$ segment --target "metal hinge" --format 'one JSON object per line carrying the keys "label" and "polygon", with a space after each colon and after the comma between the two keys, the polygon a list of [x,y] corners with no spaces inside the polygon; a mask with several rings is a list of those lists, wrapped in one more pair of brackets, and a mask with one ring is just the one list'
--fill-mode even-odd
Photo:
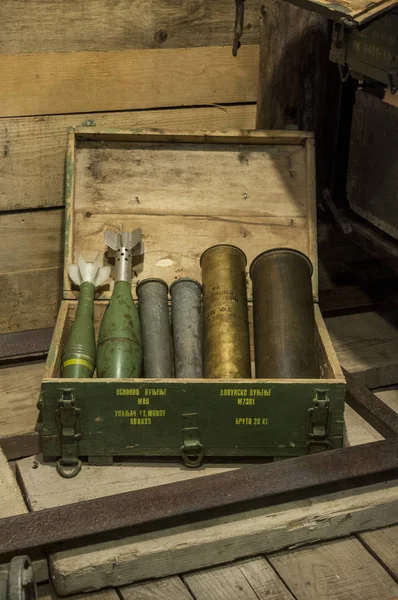
{"label": "metal hinge", "polygon": [[313,400],[313,406],[308,411],[308,436],[307,449],[309,453],[321,451],[330,448],[331,444],[330,440],[328,438],[330,432],[331,418],[330,403],[325,390],[318,390],[314,399]]}
{"label": "metal hinge", "polygon": [[75,405],[75,399],[72,390],[68,389],[64,389],[59,400],[59,407],[56,411],[56,417],[60,433],[61,457],[56,464],[57,471],[62,477],[71,478],[75,476],[80,472],[82,464],[78,456],[78,445],[77,441],[81,436],[81,411]]}
{"label": "metal hinge", "polygon": [[182,424],[183,444],[180,449],[181,454],[185,465],[189,467],[197,467],[202,463],[204,455],[204,446],[200,442],[198,422],[198,413],[188,413],[182,415]]}

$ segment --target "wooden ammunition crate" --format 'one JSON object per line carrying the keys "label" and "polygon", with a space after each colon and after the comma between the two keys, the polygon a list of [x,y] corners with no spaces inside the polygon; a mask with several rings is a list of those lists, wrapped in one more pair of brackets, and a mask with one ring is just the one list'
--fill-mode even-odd
{"label": "wooden ammunition crate", "polygon": [[[41,394],[42,444],[45,458],[62,458],[71,464],[84,456],[98,463],[110,463],[115,456],[182,456],[187,464],[198,464],[207,456],[250,456],[287,457],[342,446],[345,382],[318,306],[315,184],[313,135],[305,132],[232,131],[183,134],[158,131],[94,131],[90,128],[70,129],[66,170],[66,204],[64,294],[46,366]],[[217,243],[235,244],[246,253],[249,265],[260,252],[273,247],[293,247],[307,254],[313,263],[313,295],[317,329],[320,378],[313,380],[169,380],[61,379],[60,372],[62,350],[76,311],[78,291],[73,290],[67,268],[81,252],[87,260],[93,260],[98,252],[105,252],[104,231],[110,228],[119,229],[121,222],[126,230],[142,227],[145,248],[143,261],[134,265],[133,296],[137,280],[147,277],[160,277],[170,284],[177,278],[186,276],[201,280],[199,260],[203,250]],[[112,292],[113,281],[97,292],[95,307],[95,327],[98,332],[103,313]],[[251,282],[248,276],[250,327],[252,331]]]}
{"label": "wooden ammunition crate", "polygon": [[[398,104],[395,106],[362,90],[358,90],[356,94],[356,100],[353,112],[347,182],[347,196],[351,207],[356,213],[398,240],[398,213],[397,209],[398,197],[397,175],[398,171]],[[398,94],[391,97],[396,99]]]}

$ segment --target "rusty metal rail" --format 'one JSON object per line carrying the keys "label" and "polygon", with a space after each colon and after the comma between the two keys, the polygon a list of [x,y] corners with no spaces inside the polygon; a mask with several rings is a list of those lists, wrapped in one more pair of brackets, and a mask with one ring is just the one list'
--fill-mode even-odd
{"label": "rusty metal rail", "polygon": [[389,438],[398,436],[398,413],[393,410],[362,384],[359,382],[343,368],[343,372],[347,382],[346,395],[346,402],[359,414],[375,429],[385,438]]}
{"label": "rusty metal rail", "polygon": [[150,525],[150,529],[160,529],[171,525],[176,517],[190,520],[213,516],[215,510],[226,509],[230,512],[236,512],[253,507],[272,505],[291,499],[291,493],[301,493],[301,497],[323,492],[341,488],[343,482],[345,488],[369,481],[369,477],[374,476],[377,480],[398,476],[398,438],[348,448],[340,449],[278,462],[244,468],[220,474],[115,495],[6,518],[0,520],[0,555],[11,555],[26,550],[53,546],[60,543],[80,540],[84,538],[107,533],[131,535],[137,527]]}

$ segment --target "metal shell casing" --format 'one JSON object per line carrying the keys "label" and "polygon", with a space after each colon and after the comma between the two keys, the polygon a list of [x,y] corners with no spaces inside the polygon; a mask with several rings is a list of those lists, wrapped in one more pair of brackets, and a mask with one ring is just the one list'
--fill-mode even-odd
{"label": "metal shell casing", "polygon": [[223,244],[210,247],[202,254],[200,262],[202,270],[203,295],[204,335],[204,370],[206,378],[251,378],[251,372],[246,277],[246,256],[243,251],[232,245]]}
{"label": "metal shell casing", "polygon": [[312,264],[308,257],[296,250],[285,248],[277,248],[263,253],[256,257],[251,264],[250,271],[253,287],[253,311],[256,378],[275,378],[308,379],[320,377],[316,348],[316,334],[311,280],[312,274]]}
{"label": "metal shell casing", "polygon": [[136,289],[137,293],[140,319],[143,351],[144,373],[144,377],[149,378],[173,378],[172,346],[170,322],[168,303],[168,286],[163,280],[155,278],[149,278],[139,282]]}
{"label": "metal shell casing", "polygon": [[188,278],[182,278],[173,282],[170,287],[170,291],[172,302],[172,325],[175,366],[175,374],[177,378],[203,378],[203,323],[201,293],[202,286],[196,280]]}

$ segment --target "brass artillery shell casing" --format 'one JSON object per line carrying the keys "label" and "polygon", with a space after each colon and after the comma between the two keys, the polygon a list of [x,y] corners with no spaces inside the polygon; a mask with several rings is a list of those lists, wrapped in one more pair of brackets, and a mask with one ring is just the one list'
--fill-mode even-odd
{"label": "brass artillery shell casing", "polygon": [[223,244],[208,248],[202,255],[200,261],[202,271],[204,326],[204,370],[206,378],[251,378],[251,372],[246,277],[246,256],[243,251],[232,245]]}
{"label": "brass artillery shell casing", "polygon": [[253,312],[256,378],[306,378],[310,379],[319,378],[319,367],[316,349],[316,334],[311,280],[312,272],[312,264],[309,258],[297,250],[286,248],[276,248],[262,253],[253,260],[250,269],[253,287]]}

